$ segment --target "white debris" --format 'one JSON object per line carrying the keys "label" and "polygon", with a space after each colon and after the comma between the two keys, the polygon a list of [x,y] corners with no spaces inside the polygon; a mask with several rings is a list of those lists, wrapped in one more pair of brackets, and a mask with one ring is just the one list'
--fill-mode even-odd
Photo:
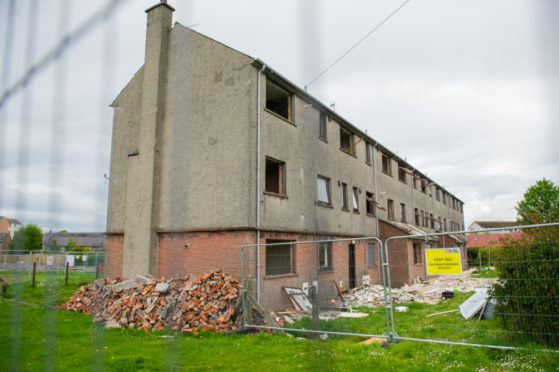
{"label": "white debris", "polygon": [[395,306],[395,311],[398,312],[408,312],[409,310],[409,308],[405,306],[397,306],[396,308]]}

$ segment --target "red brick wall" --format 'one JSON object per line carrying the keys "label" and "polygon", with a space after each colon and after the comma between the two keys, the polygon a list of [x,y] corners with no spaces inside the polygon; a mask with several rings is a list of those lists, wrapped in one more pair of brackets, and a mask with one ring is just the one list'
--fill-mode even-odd
{"label": "red brick wall", "polygon": [[122,274],[123,251],[124,235],[122,234],[107,234],[106,242],[105,261],[105,277],[110,278],[121,276]]}

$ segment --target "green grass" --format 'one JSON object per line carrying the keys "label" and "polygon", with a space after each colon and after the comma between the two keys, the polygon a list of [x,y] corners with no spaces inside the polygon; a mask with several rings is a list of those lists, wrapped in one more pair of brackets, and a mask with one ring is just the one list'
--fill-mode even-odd
{"label": "green grass", "polygon": [[[55,365],[55,370],[77,371],[103,368],[108,371],[219,370],[235,370],[266,369],[275,371],[308,370],[316,371],[407,370],[430,371],[459,370],[470,371],[477,370],[494,371],[557,370],[559,366],[559,354],[534,351],[507,351],[402,341],[384,348],[377,344],[365,346],[357,344],[364,339],[356,337],[331,337],[327,340],[301,338],[303,334],[285,335],[276,334],[234,335],[202,333],[197,336],[173,334],[169,332],[153,332],[148,334],[135,330],[105,330],[102,325],[92,324],[92,317],[71,312],[51,309],[47,304],[60,303],[70,297],[79,286],[92,278],[77,273],[70,277],[70,286],[66,289],[61,276],[38,274],[36,288],[31,288],[26,275],[0,273],[1,277],[12,285],[8,294],[9,300],[0,300],[0,371],[8,370],[12,367],[22,371],[37,371]],[[394,314],[400,336],[463,340],[474,335],[479,342],[479,333],[498,329],[497,321],[463,320],[457,312],[426,318],[427,314],[456,308],[468,295],[460,294],[458,298],[435,305],[409,304],[410,312]],[[360,308],[370,314],[366,319],[338,319],[320,324],[324,329],[379,334],[384,333],[386,322],[385,313],[372,309]],[[296,325],[310,327],[310,321],[304,318]],[[486,332],[486,341],[495,341],[490,332]]]}

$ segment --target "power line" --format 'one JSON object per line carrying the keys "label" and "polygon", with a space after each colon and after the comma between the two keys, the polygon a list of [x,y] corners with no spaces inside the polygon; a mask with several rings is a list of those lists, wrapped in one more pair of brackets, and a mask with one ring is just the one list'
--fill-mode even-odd
{"label": "power line", "polygon": [[385,23],[400,10],[408,3],[412,0],[405,0],[402,4],[391,13],[378,24],[370,31],[359,40],[353,45],[345,52],[332,63],[328,67],[309,82],[305,85],[305,89],[321,77],[332,68],[353,50],[366,39],[372,34],[376,31]]}
{"label": "power line", "polygon": [[4,91],[0,97],[0,110],[8,99],[19,90],[25,87],[36,74],[41,71],[51,63],[59,58],[67,49],[85,36],[97,26],[101,22],[112,15],[118,6],[125,2],[125,0],[109,0],[105,7],[93,15],[72,33],[64,37],[56,46],[34,65],[29,68],[22,77],[11,86]]}

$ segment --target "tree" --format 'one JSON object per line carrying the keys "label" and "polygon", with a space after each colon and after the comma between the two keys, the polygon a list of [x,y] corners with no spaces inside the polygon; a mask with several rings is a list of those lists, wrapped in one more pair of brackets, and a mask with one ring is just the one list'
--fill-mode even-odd
{"label": "tree", "polygon": [[535,185],[531,186],[524,195],[524,199],[518,203],[516,209],[518,214],[517,221],[520,225],[537,224],[541,224],[555,222],[559,222],[559,187],[552,182],[544,178],[541,180],[537,181]]}
{"label": "tree", "polygon": [[30,251],[41,250],[42,246],[43,234],[41,230],[37,225],[29,224],[15,232],[14,236],[12,240],[9,245],[10,250],[26,250]]}
{"label": "tree", "polygon": [[66,251],[73,251],[74,247],[76,247],[77,243],[77,241],[73,238],[69,237],[67,242]]}
{"label": "tree", "polygon": [[[513,333],[519,332],[548,345],[559,346],[559,323],[556,317],[559,312],[559,280],[559,229],[554,226],[524,229],[520,238],[505,238],[501,240],[502,249],[495,265],[500,273],[500,280],[493,286],[492,295],[497,301],[496,313],[500,317],[505,328]],[[517,206],[519,224],[524,225],[559,222],[559,188],[549,181],[543,178],[528,189]]]}

